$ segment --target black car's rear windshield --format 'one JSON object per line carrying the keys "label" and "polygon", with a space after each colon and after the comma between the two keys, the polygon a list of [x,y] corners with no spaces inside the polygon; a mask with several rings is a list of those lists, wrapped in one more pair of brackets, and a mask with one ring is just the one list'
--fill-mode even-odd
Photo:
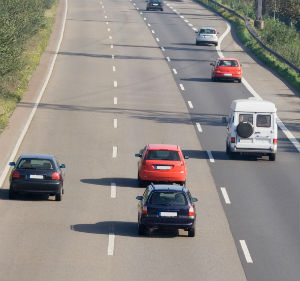
{"label": "black car's rear windshield", "polygon": [[149,203],[152,205],[161,205],[186,206],[188,203],[186,199],[185,195],[183,192],[173,191],[154,191],[149,199]]}
{"label": "black car's rear windshield", "polygon": [[146,155],[146,160],[159,160],[176,161],[180,161],[180,157],[179,156],[178,151],[162,150],[149,150],[147,156]]}
{"label": "black car's rear windshield", "polygon": [[25,159],[21,159],[19,163],[18,164],[17,168],[24,169],[37,169],[50,170],[54,169],[52,161],[48,159],[31,159],[27,158]]}

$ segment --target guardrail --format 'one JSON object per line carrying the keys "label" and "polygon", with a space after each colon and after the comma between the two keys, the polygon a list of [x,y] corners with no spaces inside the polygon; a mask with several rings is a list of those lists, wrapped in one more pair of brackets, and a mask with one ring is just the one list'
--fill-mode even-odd
{"label": "guardrail", "polygon": [[260,38],[259,34],[255,31],[249,19],[241,15],[234,10],[223,5],[213,0],[207,0],[210,2],[224,9],[233,14],[244,21],[247,29],[252,36],[260,45],[262,47],[281,61],[288,65],[289,67],[293,69],[297,72],[300,73],[300,68],[295,65],[276,52],[271,49],[264,43],[262,41]]}

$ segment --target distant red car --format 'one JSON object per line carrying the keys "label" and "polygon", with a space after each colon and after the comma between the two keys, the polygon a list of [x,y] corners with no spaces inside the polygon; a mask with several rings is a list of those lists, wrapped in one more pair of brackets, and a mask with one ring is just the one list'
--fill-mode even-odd
{"label": "distant red car", "polygon": [[211,63],[212,67],[211,77],[212,81],[223,80],[229,80],[238,81],[240,84],[242,77],[242,69],[241,65],[237,59],[233,58],[220,58],[216,60],[216,62]]}
{"label": "distant red car", "polygon": [[149,144],[144,148],[143,152],[135,155],[136,157],[140,157],[138,164],[138,180],[140,186],[144,186],[149,182],[170,182],[174,183],[185,184],[186,180],[187,171],[185,161],[185,159],[188,159],[188,156],[183,156],[181,149],[178,145],[158,144]]}

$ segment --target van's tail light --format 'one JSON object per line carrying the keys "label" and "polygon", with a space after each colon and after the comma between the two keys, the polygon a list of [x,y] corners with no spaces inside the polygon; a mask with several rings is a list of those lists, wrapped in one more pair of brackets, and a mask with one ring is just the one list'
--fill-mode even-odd
{"label": "van's tail light", "polygon": [[194,207],[192,206],[190,206],[189,209],[189,217],[194,217],[195,213],[194,211]]}
{"label": "van's tail light", "polygon": [[235,143],[235,137],[231,137],[231,143]]}
{"label": "van's tail light", "polygon": [[57,172],[53,172],[52,175],[51,179],[54,180],[60,180],[61,179],[61,175]]}
{"label": "van's tail light", "polygon": [[145,204],[142,209],[142,214],[147,214],[147,206]]}
{"label": "van's tail light", "polygon": [[13,170],[12,178],[20,178],[20,172],[16,170],[14,172]]}
{"label": "van's tail light", "polygon": [[273,144],[277,144],[277,139],[273,139]]}

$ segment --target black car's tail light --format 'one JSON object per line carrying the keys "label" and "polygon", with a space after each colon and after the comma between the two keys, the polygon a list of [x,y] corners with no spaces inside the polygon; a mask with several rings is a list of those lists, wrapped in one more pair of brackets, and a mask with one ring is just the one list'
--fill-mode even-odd
{"label": "black car's tail light", "polygon": [[12,178],[20,178],[20,172],[16,170],[14,172],[13,170]]}
{"label": "black car's tail light", "polygon": [[61,179],[61,175],[57,172],[53,172],[52,175],[51,179],[54,180],[60,180]]}
{"label": "black car's tail light", "polygon": [[192,217],[192,219],[195,215],[194,207],[192,206],[190,206],[189,209],[189,217]]}
{"label": "black car's tail light", "polygon": [[145,204],[142,209],[142,214],[147,214],[147,206]]}

